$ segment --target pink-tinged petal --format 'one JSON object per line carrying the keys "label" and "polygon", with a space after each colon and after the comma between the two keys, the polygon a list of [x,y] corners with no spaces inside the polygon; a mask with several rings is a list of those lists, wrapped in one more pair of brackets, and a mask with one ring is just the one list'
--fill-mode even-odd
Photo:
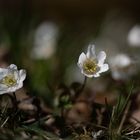
{"label": "pink-tinged petal", "polygon": [[99,73],[101,73],[107,71],[109,69],[109,65],[107,64],[103,64],[100,69]]}
{"label": "pink-tinged petal", "polygon": [[19,77],[20,81],[24,81],[26,77],[26,70],[22,69],[19,71]]}
{"label": "pink-tinged petal", "polygon": [[86,60],[86,56],[85,53],[81,53],[78,60],[78,66],[81,67],[82,67],[85,60]]}
{"label": "pink-tinged petal", "polygon": [[103,65],[104,62],[106,58],[106,53],[103,51],[99,52],[99,53],[97,57],[98,61],[98,65],[100,66]]}
{"label": "pink-tinged petal", "polygon": [[8,66],[8,70],[9,68],[12,69],[17,70],[17,66],[14,64],[10,64],[12,65]]}
{"label": "pink-tinged petal", "polygon": [[96,58],[95,50],[95,46],[91,44],[88,46],[87,54],[86,52],[86,54],[87,58]]}

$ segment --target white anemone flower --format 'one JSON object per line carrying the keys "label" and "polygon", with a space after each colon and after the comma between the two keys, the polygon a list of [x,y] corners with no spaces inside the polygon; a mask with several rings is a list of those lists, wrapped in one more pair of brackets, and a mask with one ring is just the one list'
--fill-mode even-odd
{"label": "white anemone flower", "polygon": [[31,57],[34,59],[47,59],[53,56],[56,50],[57,43],[57,39],[59,34],[59,30],[57,25],[52,22],[44,22],[40,24],[35,33],[35,38],[33,50],[31,52]]}
{"label": "white anemone flower", "polygon": [[95,52],[95,48],[94,45],[90,45],[89,44],[88,49],[86,54],[82,52],[79,57],[78,64],[79,68],[81,69],[81,73],[85,75],[85,76],[90,78],[95,77],[99,77],[100,75],[100,73],[107,71],[109,68],[108,64],[104,64],[104,62],[106,58],[106,53],[104,51],[98,52],[100,53],[96,56]]}
{"label": "white anemone flower", "polygon": [[19,89],[22,88],[23,84],[24,79],[25,81],[26,75],[26,71],[24,69],[18,70],[16,65],[12,64],[6,68],[0,68],[0,94],[9,93],[14,92]]}
{"label": "white anemone flower", "polygon": [[118,55],[111,57],[109,62],[110,64],[111,73],[113,78],[113,79],[118,80],[125,80],[129,79],[129,77],[133,75],[134,73],[135,75],[136,69],[134,68],[134,64],[133,62],[129,56],[125,54],[118,54]]}
{"label": "white anemone flower", "polygon": [[130,31],[128,35],[128,42],[130,46],[135,47],[140,47],[140,25],[135,25]]}

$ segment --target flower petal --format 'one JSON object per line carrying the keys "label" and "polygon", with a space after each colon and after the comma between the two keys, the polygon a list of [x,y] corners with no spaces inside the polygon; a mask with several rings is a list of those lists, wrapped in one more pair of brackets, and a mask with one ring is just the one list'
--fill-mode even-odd
{"label": "flower petal", "polygon": [[86,54],[87,58],[96,58],[95,50],[95,46],[92,44],[91,43],[88,47],[87,53]]}
{"label": "flower petal", "polygon": [[23,87],[23,81],[20,81],[16,87],[16,91],[17,90]]}
{"label": "flower petal", "polygon": [[81,73],[85,75],[86,77],[91,78],[93,77],[93,75],[87,74],[82,70],[81,69]]}
{"label": "flower petal", "polygon": [[4,68],[0,68],[0,79],[1,79],[9,73],[9,70]]}
{"label": "flower petal", "polygon": [[96,77],[99,77],[100,75],[101,74],[97,73],[92,76]]}
{"label": "flower petal", "polygon": [[99,53],[97,57],[98,61],[98,64],[99,66],[103,65],[104,61],[106,58],[106,53],[103,51],[99,52]]}
{"label": "flower petal", "polygon": [[15,71],[11,71],[11,74],[13,74],[15,79],[15,80],[19,80],[19,74],[18,70],[13,70]]}
{"label": "flower petal", "polygon": [[7,93],[7,90],[2,90],[4,89],[0,90],[0,95]]}
{"label": "flower petal", "polygon": [[26,70],[22,69],[19,71],[19,73],[20,81],[24,81],[26,77]]}
{"label": "flower petal", "polygon": [[0,84],[0,95],[6,93],[7,93],[7,91],[8,87],[6,85],[2,84]]}
{"label": "flower petal", "polygon": [[5,85],[4,84],[0,84],[0,90],[6,90],[8,87]]}
{"label": "flower petal", "polygon": [[79,57],[78,64],[79,67],[82,67],[83,66],[83,62],[86,60],[86,56],[85,53],[81,53]]}
{"label": "flower petal", "polygon": [[108,64],[103,64],[100,69],[99,73],[101,73],[107,71],[109,68]]}
{"label": "flower petal", "polygon": [[12,69],[17,70],[17,66],[14,64],[10,64],[12,65],[8,66],[8,68]]}
{"label": "flower petal", "polygon": [[6,93],[10,93],[14,92],[18,89],[17,86],[13,86],[8,88]]}

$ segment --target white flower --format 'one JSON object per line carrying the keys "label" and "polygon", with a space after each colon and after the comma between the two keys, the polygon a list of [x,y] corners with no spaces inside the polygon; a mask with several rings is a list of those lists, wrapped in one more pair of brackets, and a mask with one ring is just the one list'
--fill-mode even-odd
{"label": "white flower", "polygon": [[118,55],[111,57],[109,62],[110,64],[111,71],[112,73],[112,77],[117,80],[125,80],[129,78],[129,77],[135,73],[135,69],[133,65],[133,63],[130,57],[125,54],[118,54]]}
{"label": "white flower", "polygon": [[55,52],[56,50],[57,40],[59,32],[58,26],[52,22],[44,22],[40,24],[35,33],[35,37],[34,46],[31,52],[31,57],[34,59],[47,59],[51,57]]}
{"label": "white flower", "polygon": [[6,68],[0,68],[0,94],[9,93],[14,92],[19,89],[23,86],[23,81],[25,80],[26,76],[26,71],[22,69],[20,70],[18,70],[16,65],[12,64]]}
{"label": "white flower", "polygon": [[92,135],[94,139],[94,140],[98,140],[96,139],[104,133],[102,132],[104,131],[100,130],[96,132],[91,133],[93,134]]}
{"label": "white flower", "polygon": [[140,25],[135,25],[130,31],[128,35],[128,42],[130,46],[135,47],[140,47]]}
{"label": "white flower", "polygon": [[78,64],[79,68],[81,69],[81,73],[90,78],[93,77],[99,77],[100,75],[100,73],[107,71],[109,68],[108,64],[104,64],[104,62],[106,58],[106,53],[104,51],[98,52],[100,53],[96,56],[95,52],[95,48],[94,45],[89,45],[88,48],[86,55],[85,53],[81,53],[79,57]]}

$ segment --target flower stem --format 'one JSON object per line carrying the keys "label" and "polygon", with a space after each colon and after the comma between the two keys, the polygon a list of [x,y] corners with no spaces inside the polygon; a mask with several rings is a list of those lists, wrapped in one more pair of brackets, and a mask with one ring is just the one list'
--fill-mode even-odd
{"label": "flower stem", "polygon": [[14,100],[15,112],[16,112],[18,108],[16,95],[15,92],[13,92]]}
{"label": "flower stem", "polygon": [[82,92],[84,89],[86,85],[87,79],[86,75],[84,78],[84,81],[80,91]]}
{"label": "flower stem", "polygon": [[80,96],[86,85],[87,79],[86,75],[84,78],[84,81],[82,85],[78,91],[77,92],[75,96],[76,99]]}

